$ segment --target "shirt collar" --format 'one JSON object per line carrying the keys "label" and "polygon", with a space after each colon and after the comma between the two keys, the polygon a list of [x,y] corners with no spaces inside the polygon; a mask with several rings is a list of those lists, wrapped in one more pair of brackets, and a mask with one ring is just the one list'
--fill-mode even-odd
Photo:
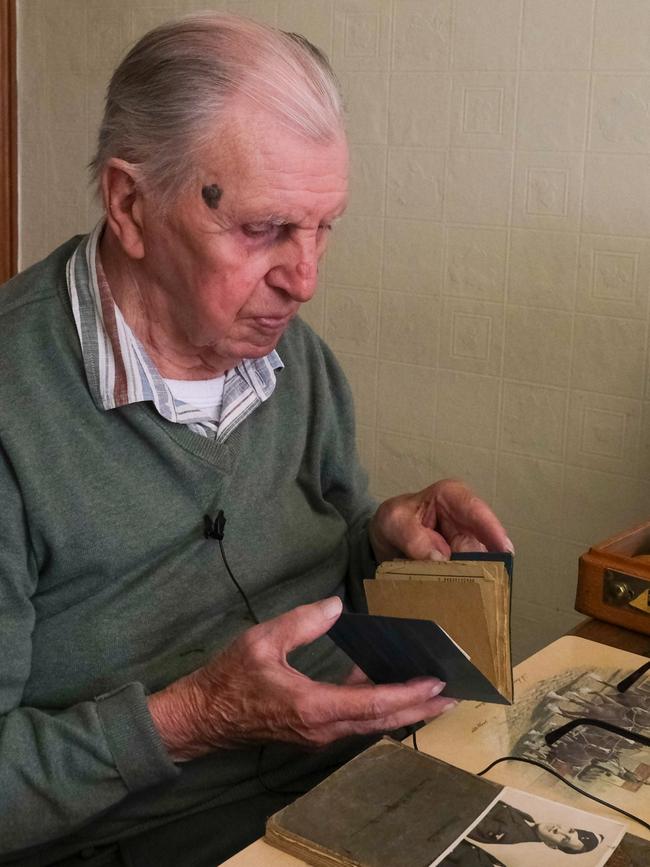
{"label": "shirt collar", "polygon": [[261,359],[245,359],[226,374],[221,417],[217,423],[201,418],[202,410],[176,400],[140,341],[125,321],[114,300],[101,265],[98,247],[105,221],[101,220],[92,232],[82,240],[67,264],[67,284],[90,390],[96,404],[100,409],[108,410],[144,401],[152,401],[159,414],[171,422],[186,424],[197,433],[223,440],[262,402],[270,397],[276,385],[275,371],[285,366],[275,350]]}

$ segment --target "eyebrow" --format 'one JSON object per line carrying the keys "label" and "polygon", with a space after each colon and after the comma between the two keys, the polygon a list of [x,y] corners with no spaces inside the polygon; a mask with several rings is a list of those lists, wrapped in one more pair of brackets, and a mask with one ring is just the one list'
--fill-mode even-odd
{"label": "eyebrow", "polygon": [[254,216],[242,220],[243,224],[258,225],[283,226],[288,224],[292,221],[287,217],[274,213],[262,217]]}
{"label": "eyebrow", "polygon": [[[240,221],[245,225],[265,225],[279,227],[290,225],[300,225],[295,221],[288,217],[275,213],[273,213],[261,218],[257,217],[244,218]],[[325,221],[329,225],[334,225],[340,221],[343,215],[341,214]]]}

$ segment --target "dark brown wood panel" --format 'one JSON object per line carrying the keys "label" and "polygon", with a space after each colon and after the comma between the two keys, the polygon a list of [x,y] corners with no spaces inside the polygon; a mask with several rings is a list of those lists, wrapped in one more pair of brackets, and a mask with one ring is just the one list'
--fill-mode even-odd
{"label": "dark brown wood panel", "polygon": [[638,654],[650,657],[650,635],[643,634],[595,619],[590,619],[582,622],[572,630],[571,634],[600,643]]}
{"label": "dark brown wood panel", "polygon": [[0,283],[5,281],[16,272],[17,266],[17,144],[16,83],[16,13],[15,0],[0,0]]}

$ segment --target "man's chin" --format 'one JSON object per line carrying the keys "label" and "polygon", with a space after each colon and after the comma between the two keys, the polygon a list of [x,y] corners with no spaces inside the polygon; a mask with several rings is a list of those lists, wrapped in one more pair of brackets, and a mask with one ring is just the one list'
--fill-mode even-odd
{"label": "man's chin", "polygon": [[277,346],[290,322],[286,322],[282,328],[275,329],[268,333],[262,333],[257,329],[251,329],[240,337],[224,341],[223,338],[215,341],[206,339],[202,341],[204,353],[208,353],[228,362],[229,368],[233,367],[243,359],[260,359],[270,354]]}
{"label": "man's chin", "polygon": [[281,339],[287,328],[291,320],[283,322],[281,326],[265,329],[256,328],[253,332],[248,334],[245,339],[241,341],[241,347],[245,350],[245,354],[241,357],[250,358],[261,358],[273,351]]}
{"label": "man's chin", "polygon": [[261,359],[273,352],[282,336],[282,332],[275,340],[268,340],[263,342],[251,341],[242,342],[239,346],[233,349],[233,355],[237,354],[238,359],[251,360]]}

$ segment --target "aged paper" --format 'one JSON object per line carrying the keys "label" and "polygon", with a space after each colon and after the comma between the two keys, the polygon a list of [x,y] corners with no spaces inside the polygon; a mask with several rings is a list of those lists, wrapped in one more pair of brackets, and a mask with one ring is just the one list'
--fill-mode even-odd
{"label": "aged paper", "polygon": [[[625,693],[618,693],[614,685],[648,660],[643,657],[567,635],[515,667],[515,702],[511,707],[464,701],[455,709],[430,723],[418,733],[418,748],[475,774],[499,757],[511,754],[540,760],[548,764],[576,785],[650,822],[650,749],[601,729],[582,727],[563,737],[552,748],[545,745],[544,734],[577,717],[596,717],[650,736],[650,673],[646,675]],[[650,840],[650,833],[640,825],[576,793],[541,769],[517,762],[507,762],[497,766],[486,775],[488,779],[626,823],[629,832]]]}

